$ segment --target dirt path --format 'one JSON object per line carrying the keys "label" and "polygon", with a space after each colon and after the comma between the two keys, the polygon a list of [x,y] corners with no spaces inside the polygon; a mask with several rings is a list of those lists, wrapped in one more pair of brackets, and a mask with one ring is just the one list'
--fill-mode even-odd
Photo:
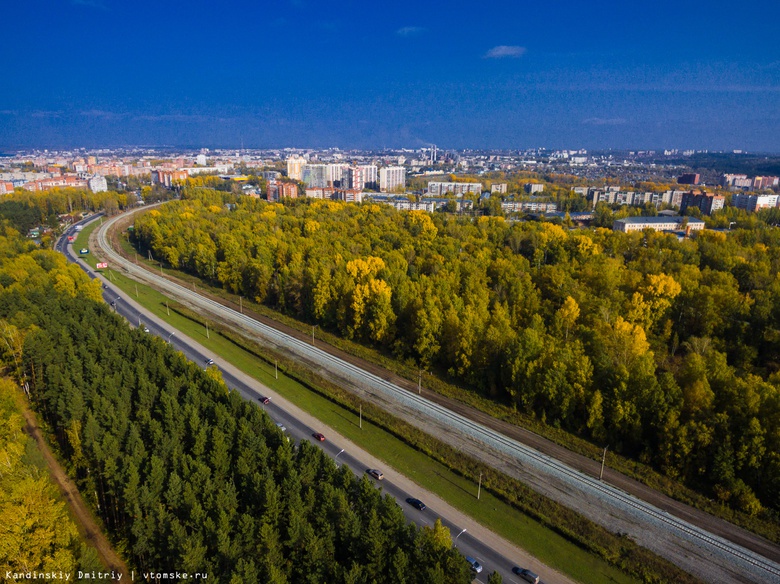
{"label": "dirt path", "polygon": [[[43,437],[34,414],[25,402],[23,406],[23,412],[26,422],[26,430],[36,443],[47,464],[51,476],[58,486],[76,520],[80,534],[91,546],[95,548],[107,572],[113,572],[120,575],[127,575],[124,580],[128,580],[131,573],[128,567],[117,554],[89,511],[73,481],[66,474]],[[118,578],[113,582],[119,582]]]}

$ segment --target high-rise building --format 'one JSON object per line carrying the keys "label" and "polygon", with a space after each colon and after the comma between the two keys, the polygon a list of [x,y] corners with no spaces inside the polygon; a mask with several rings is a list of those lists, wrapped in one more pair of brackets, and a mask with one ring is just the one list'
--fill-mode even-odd
{"label": "high-rise building", "polygon": [[382,192],[393,192],[399,187],[405,187],[406,179],[406,171],[404,167],[400,166],[396,166],[379,169],[379,190]]}
{"label": "high-rise building", "polygon": [[303,166],[307,163],[306,159],[302,157],[297,155],[293,155],[287,159],[287,173],[289,178],[295,180],[302,180],[302,174]]}
{"label": "high-rise building", "polygon": [[328,165],[322,164],[304,164],[302,170],[302,176],[301,180],[309,187],[320,188],[333,185],[329,185],[329,172]]}
{"label": "high-rise building", "polygon": [[343,170],[346,166],[342,164],[328,164],[327,166],[328,180],[331,186],[340,186],[342,178]]}

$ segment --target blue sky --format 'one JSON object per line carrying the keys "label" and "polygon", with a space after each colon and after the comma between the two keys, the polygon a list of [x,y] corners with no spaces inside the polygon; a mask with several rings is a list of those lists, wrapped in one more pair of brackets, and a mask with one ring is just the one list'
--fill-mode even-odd
{"label": "blue sky", "polygon": [[229,147],[417,147],[433,143],[443,148],[701,148],[780,152],[780,1],[711,2],[682,0],[649,2],[564,0],[524,1],[373,2],[312,0],[133,1],[105,0],[5,0],[3,38],[0,53],[5,89],[0,95],[0,148],[154,145]]}

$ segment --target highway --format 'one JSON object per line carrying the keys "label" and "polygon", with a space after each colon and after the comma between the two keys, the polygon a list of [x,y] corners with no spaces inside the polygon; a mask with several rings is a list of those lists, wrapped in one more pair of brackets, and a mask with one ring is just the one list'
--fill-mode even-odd
{"label": "highway", "polygon": [[166,279],[157,276],[127,261],[111,250],[105,235],[109,222],[98,231],[99,245],[116,265],[120,265],[135,278],[148,283],[201,312],[208,313],[245,331],[250,331],[281,350],[288,352],[319,369],[335,372],[354,387],[361,387],[379,401],[396,404],[422,425],[448,431],[448,442],[466,447],[468,440],[482,445],[478,452],[495,455],[500,460],[512,459],[521,467],[523,478],[535,477],[534,487],[552,484],[551,492],[565,491],[560,500],[608,528],[624,533],[642,545],[669,559],[686,570],[707,581],[780,583],[780,565],[756,553],[709,532],[630,495],[604,482],[599,481],[501,434],[401,388],[294,337],[289,336]]}
{"label": "highway", "polygon": [[[542,575],[548,584],[570,584],[571,580],[554,570],[544,567],[536,559],[529,565],[526,555],[521,552],[510,557],[485,543],[478,533],[488,531],[471,521],[466,522],[459,512],[418,488],[410,480],[382,467],[381,463],[347,440],[326,429],[312,418],[297,409],[269,389],[218,358],[195,341],[148,313],[130,297],[104,279],[103,275],[94,271],[77,256],[67,240],[67,235],[76,235],[70,228],[57,242],[56,249],[65,254],[69,261],[76,263],[93,279],[98,278],[102,283],[104,300],[133,326],[143,328],[169,343],[193,362],[205,368],[209,359],[213,359],[228,387],[246,399],[260,405],[275,422],[284,426],[286,434],[295,441],[306,440],[323,449],[340,465],[347,465],[359,478],[370,468],[380,468],[386,477],[382,481],[372,480],[387,494],[396,499],[407,520],[421,526],[432,527],[437,517],[448,528],[460,552],[476,558],[484,568],[480,574],[474,574],[474,582],[486,582],[489,575],[495,570],[501,574],[504,582],[516,583],[521,581],[511,571],[514,566],[529,567]],[[410,497],[420,498],[428,507],[421,512],[405,501]],[[312,437],[315,432],[325,433],[326,440],[321,442]],[[80,224],[85,224],[97,219],[100,215],[94,215]],[[271,397],[269,404],[261,404],[262,397]]]}

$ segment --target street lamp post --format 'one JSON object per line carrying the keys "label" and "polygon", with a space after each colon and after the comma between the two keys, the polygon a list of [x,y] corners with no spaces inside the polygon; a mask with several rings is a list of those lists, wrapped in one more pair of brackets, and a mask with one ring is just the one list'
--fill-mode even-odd
{"label": "street lamp post", "polygon": [[175,331],[169,334],[167,342],[170,344],[171,342],[171,337],[175,335]]}
{"label": "street lamp post", "polygon": [[458,538],[464,533],[468,530],[465,527],[456,537],[454,541],[454,543],[456,543]]}
{"label": "street lamp post", "polygon": [[337,460],[338,456],[344,452],[344,449],[341,449],[334,458],[334,463],[335,461],[338,467],[338,465]]}

